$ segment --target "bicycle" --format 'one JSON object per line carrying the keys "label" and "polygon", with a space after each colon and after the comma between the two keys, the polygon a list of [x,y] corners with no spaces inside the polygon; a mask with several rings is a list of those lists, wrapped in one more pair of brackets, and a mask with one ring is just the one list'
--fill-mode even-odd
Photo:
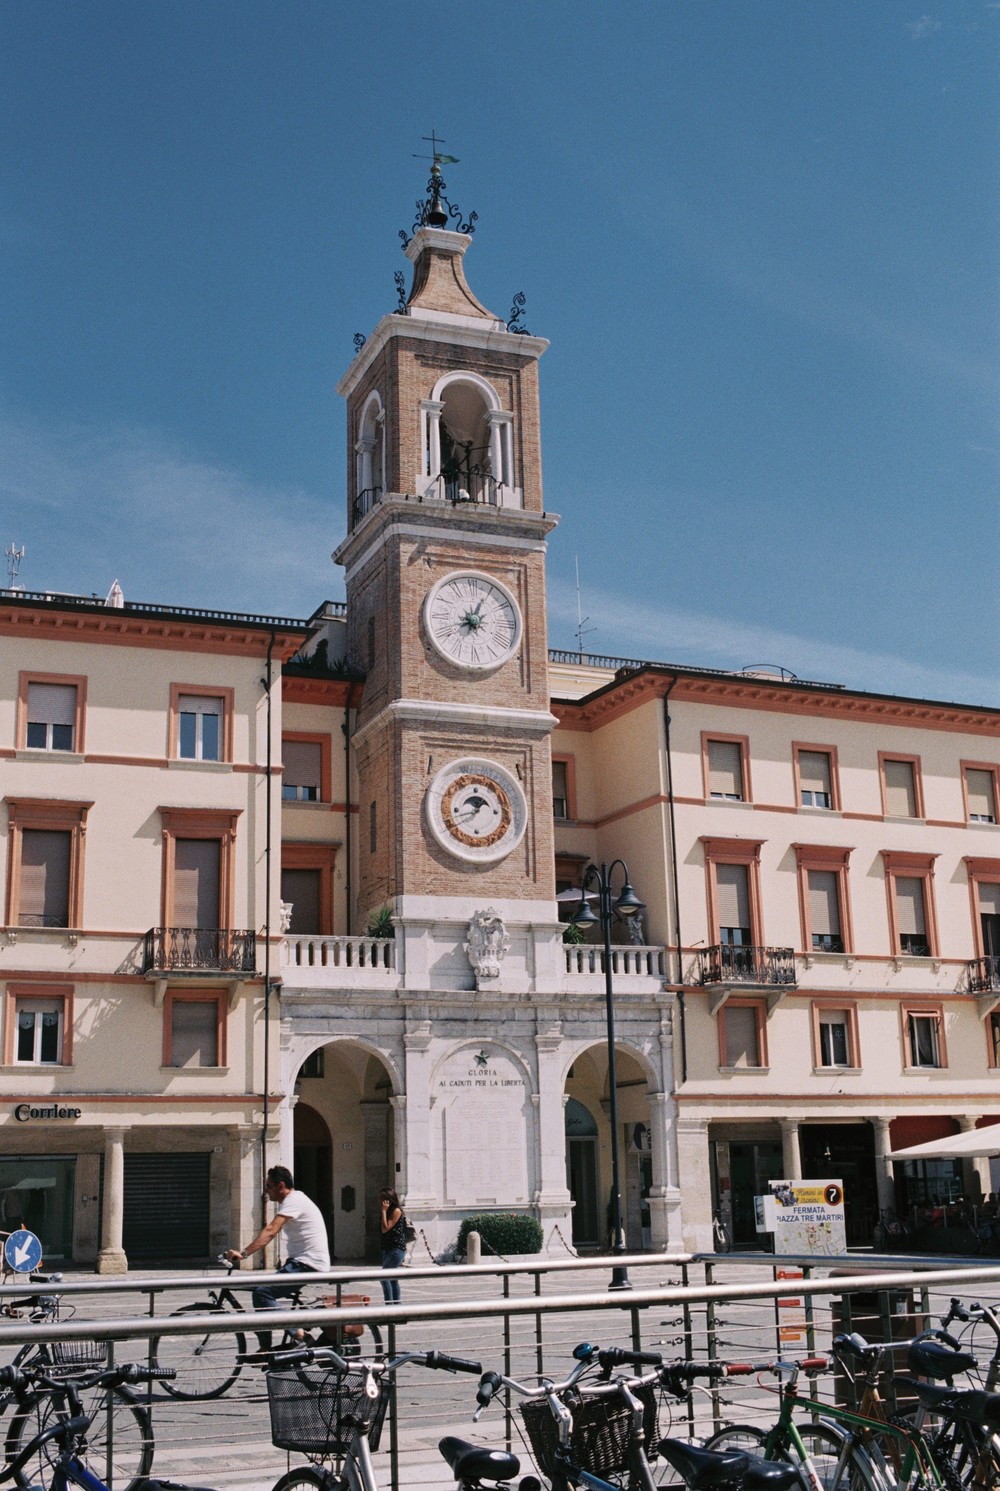
{"label": "bicycle", "polygon": [[130,1388],[140,1382],[148,1383],[165,1375],[162,1371],[129,1364],[87,1372],[66,1370],[47,1363],[35,1362],[21,1369],[11,1366],[0,1369],[0,1385],[9,1389],[16,1404],[6,1435],[5,1458],[16,1487],[34,1487],[51,1471],[53,1460],[46,1447],[58,1439],[58,1430],[68,1419],[85,1417],[91,1432],[85,1439],[94,1460],[103,1459],[104,1477],[111,1491],[131,1491],[148,1477],[154,1459],[155,1441],[148,1407]]}
{"label": "bicycle", "polygon": [[[82,1391],[87,1386],[98,1386],[106,1391],[163,1377],[163,1369],[150,1369],[134,1364],[127,1364],[79,1381],[60,1379],[45,1374],[40,1365],[27,1373],[11,1366],[0,1369],[0,1384],[19,1396],[30,1389],[65,1401],[65,1408],[58,1408],[56,1421],[43,1427],[17,1450],[0,1473],[0,1482],[13,1481],[16,1486],[39,1485],[39,1473],[50,1471],[46,1491],[67,1491],[71,1484],[81,1487],[83,1491],[113,1491],[115,1483],[112,1466],[105,1469],[106,1481],[102,1480],[88,1464],[88,1449],[92,1448],[86,1434],[95,1417],[83,1410]],[[182,1487],[174,1483],[146,1479],[143,1475],[141,1491],[205,1491],[205,1488]]]}
{"label": "bicycle", "polygon": [[276,1481],[272,1491],[379,1491],[371,1453],[377,1449],[395,1375],[401,1366],[412,1363],[439,1371],[480,1373],[482,1364],[435,1351],[403,1354],[390,1360],[345,1358],[330,1347],[313,1347],[274,1353],[266,1377],[272,1440],[275,1447],[304,1454],[311,1463],[291,1468]]}
{"label": "bicycle", "polygon": [[718,1210],[713,1215],[713,1235],[714,1251],[718,1254],[728,1254],[732,1249],[733,1245],[731,1231]]}
{"label": "bicycle", "polygon": [[[202,1334],[159,1335],[150,1341],[150,1359],[161,1366],[171,1368],[176,1375],[162,1384],[170,1396],[183,1400],[205,1400],[222,1396],[233,1386],[246,1365],[266,1366],[270,1353],[248,1352],[245,1332],[237,1328],[234,1332],[206,1332]],[[226,1282],[219,1287],[209,1288],[209,1299],[187,1304],[166,1318],[177,1319],[196,1314],[247,1314],[246,1306]],[[308,1276],[293,1276],[303,1279],[287,1297],[287,1307],[294,1309],[321,1308],[325,1305],[369,1303],[369,1296],[336,1294],[304,1299],[303,1292],[308,1287]],[[372,1334],[374,1354],[382,1352],[382,1334],[377,1322],[366,1322],[365,1326],[343,1328],[345,1334],[356,1330],[359,1339],[365,1327]],[[293,1330],[286,1330],[278,1350],[295,1347],[296,1342]],[[227,1268],[227,1278],[237,1265],[223,1256],[216,1261]]]}
{"label": "bicycle", "polygon": [[[930,1438],[934,1454],[953,1466],[963,1486],[1000,1486],[1000,1436],[976,1420],[981,1406],[966,1393],[955,1399],[949,1372],[947,1388],[941,1389],[933,1384],[911,1384],[917,1393],[920,1405],[912,1421]],[[966,1307],[954,1297],[942,1322],[943,1329],[935,1334],[959,1352],[962,1343],[947,1333],[947,1328],[955,1320],[967,1325],[986,1324],[994,1334],[995,1346],[984,1376],[980,1373],[977,1360],[971,1353],[962,1354],[960,1370],[977,1374],[984,1395],[994,1395],[1000,1383],[1000,1316],[992,1307],[976,1304]],[[935,1362],[928,1363],[919,1338],[908,1354],[908,1365],[914,1373],[932,1378],[943,1375]]]}

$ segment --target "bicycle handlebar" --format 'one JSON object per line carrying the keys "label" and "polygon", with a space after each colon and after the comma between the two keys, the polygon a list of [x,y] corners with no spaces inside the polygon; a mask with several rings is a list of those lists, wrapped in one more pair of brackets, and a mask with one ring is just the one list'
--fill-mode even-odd
{"label": "bicycle handlebar", "polygon": [[462,1372],[476,1374],[482,1371],[482,1363],[433,1350],[423,1353],[405,1353],[387,1362],[368,1362],[354,1358],[347,1360],[332,1348],[324,1346],[313,1346],[274,1352],[271,1357],[271,1366],[328,1365],[344,1372],[371,1369],[394,1372],[403,1364],[414,1363],[435,1370],[445,1370],[453,1373]]}
{"label": "bicycle handlebar", "polygon": [[30,1386],[40,1386],[59,1389],[70,1386],[77,1391],[96,1386],[110,1386],[133,1385],[160,1380],[171,1380],[177,1376],[176,1368],[151,1367],[137,1363],[123,1363],[112,1368],[68,1373],[65,1368],[60,1368],[58,1377],[46,1370],[47,1364],[30,1364],[23,1369],[10,1365],[0,1368],[0,1387],[13,1389],[18,1394]]}

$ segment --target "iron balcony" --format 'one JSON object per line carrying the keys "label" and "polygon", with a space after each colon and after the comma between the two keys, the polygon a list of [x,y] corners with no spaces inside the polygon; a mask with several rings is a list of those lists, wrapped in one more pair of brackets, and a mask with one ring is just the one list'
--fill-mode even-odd
{"label": "iron balcony", "polygon": [[145,934],[142,972],[182,972],[221,973],[251,977],[256,973],[256,933],[252,930],[241,930],[169,927],[151,929]]}
{"label": "iron balcony", "polygon": [[710,947],[699,952],[700,980],[703,985],[716,984],[741,984],[766,987],[795,985],[796,979],[794,949],[724,944]]}
{"label": "iron balcony", "polygon": [[1000,992],[1000,954],[991,954],[968,963],[969,991],[975,994]]}

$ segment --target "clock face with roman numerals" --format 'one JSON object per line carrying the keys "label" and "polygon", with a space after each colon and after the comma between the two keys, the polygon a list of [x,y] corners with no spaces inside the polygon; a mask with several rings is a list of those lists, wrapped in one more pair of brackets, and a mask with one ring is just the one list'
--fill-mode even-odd
{"label": "clock face with roman numerals", "polygon": [[484,671],[502,666],[516,652],[521,640],[522,628],[520,609],[512,593],[495,579],[474,570],[451,573],[437,582],[428,593],[424,603],[424,621],[430,641],[439,654],[449,662],[464,669]]}

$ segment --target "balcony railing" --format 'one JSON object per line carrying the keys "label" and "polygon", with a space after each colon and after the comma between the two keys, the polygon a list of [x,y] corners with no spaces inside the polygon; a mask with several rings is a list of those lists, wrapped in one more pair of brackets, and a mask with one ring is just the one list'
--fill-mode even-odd
{"label": "balcony railing", "polygon": [[291,968],[365,969],[394,970],[396,945],[394,939],[384,938],[290,934],[286,937],[283,962]]}
{"label": "balcony railing", "polygon": [[468,470],[449,474],[441,473],[427,489],[427,495],[437,497],[454,503],[475,503],[502,507],[501,492],[501,483],[487,472],[474,467]]}
{"label": "balcony railing", "polygon": [[699,953],[701,984],[735,983],[767,987],[795,985],[796,981],[794,951],[789,948],[757,947],[725,944],[707,948]]}
{"label": "balcony railing", "polygon": [[256,933],[250,930],[210,929],[169,927],[152,929],[145,935],[142,972],[146,974],[153,972],[179,972],[222,973],[252,977],[256,972]]}
{"label": "balcony railing", "polygon": [[[614,977],[642,976],[663,981],[666,977],[666,959],[663,947],[634,945],[622,945],[611,947],[611,970]],[[569,976],[596,974],[604,976],[604,949],[598,945],[584,944],[569,944],[564,947],[566,971]]]}
{"label": "balcony railing", "polygon": [[352,527],[358,525],[361,521],[374,507],[380,500],[383,494],[383,490],[381,486],[367,488],[360,492],[354,501],[352,512]]}
{"label": "balcony railing", "polygon": [[968,968],[970,993],[978,994],[1000,992],[1000,955],[992,954],[970,962]]}

